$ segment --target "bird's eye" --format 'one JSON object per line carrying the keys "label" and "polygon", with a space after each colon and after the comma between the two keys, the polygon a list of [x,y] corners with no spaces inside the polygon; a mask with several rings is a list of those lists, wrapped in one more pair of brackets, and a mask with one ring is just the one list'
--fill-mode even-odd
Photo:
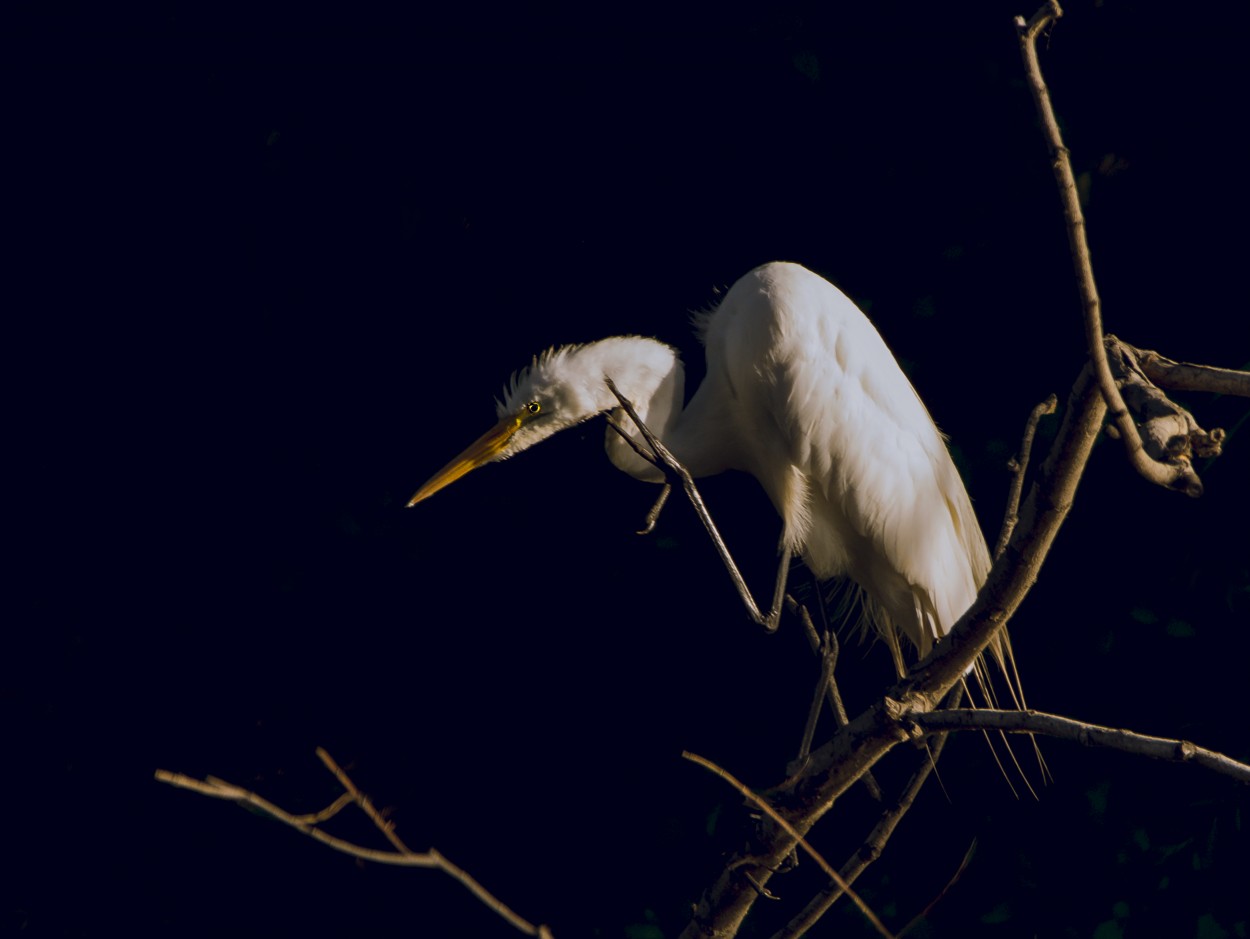
{"label": "bird's eye", "polygon": [[541,411],[541,407],[540,403],[536,401],[532,401],[525,406],[525,410],[531,415],[536,415]]}

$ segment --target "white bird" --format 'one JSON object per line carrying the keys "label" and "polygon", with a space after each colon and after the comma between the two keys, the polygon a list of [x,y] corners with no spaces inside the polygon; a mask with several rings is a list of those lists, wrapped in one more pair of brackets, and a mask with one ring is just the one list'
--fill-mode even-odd
{"label": "white bird", "polygon": [[[776,262],[759,267],[737,281],[714,311],[698,319],[707,358],[707,376],[684,409],[684,371],[676,350],[653,339],[629,336],[549,349],[513,378],[497,406],[499,423],[424,484],[407,504],[415,505],[480,465],[508,458],[566,428],[608,411],[645,447],[604,378],[610,378],[656,436],[695,478],[735,469],[755,476],[782,518],[782,565],[772,617],[778,613],[789,555],[799,554],[818,579],[849,578],[860,590],[865,616],[891,650],[897,671],[904,672],[900,635],[923,657],[971,605],[990,568],[990,557],[965,487],[927,410],[871,322],[838,288],[799,264]],[[605,449],[616,467],[645,482],[665,482],[665,476],[609,428]],[[994,653],[1005,671],[1011,651],[1004,637]]]}

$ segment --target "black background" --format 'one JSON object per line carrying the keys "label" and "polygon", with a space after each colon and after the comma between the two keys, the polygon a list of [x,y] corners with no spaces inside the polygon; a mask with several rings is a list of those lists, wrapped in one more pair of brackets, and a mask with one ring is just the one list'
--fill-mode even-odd
{"label": "black background", "polygon": [[[1018,59],[1010,4],[792,4],[752,12],[457,8],[434,13],[304,6],[231,13],[152,7],[120,15],[86,6],[19,4],[5,52],[13,303],[7,320],[11,603],[2,676],[8,857],[0,928],[24,934],[513,934],[441,875],[356,864],[256,816],[154,783],[154,768],[222,776],[305,812],[336,794],[312,750],[325,745],[392,816],[412,847],[436,846],[556,936],[672,936],[740,833],[740,801],[678,753],[699,751],[758,787],[776,782],[793,751],[816,672],[792,621],[771,638],[748,626],[701,530],[676,499],[650,539],[632,535],[655,492],[609,466],[595,421],[404,511],[414,488],[493,421],[492,394],[542,347],[629,331],[682,347],[693,388],[703,367],[686,318],[755,264],[794,259],[833,279],[869,311],[950,440],[991,541],[1006,499],[1006,463],[1032,404],[1069,387],[1083,359],[1079,312],[1058,203]],[[1013,799],[979,741],[954,744],[933,784],[860,891],[898,929],[943,889],[976,839],[971,865],[912,936],[1247,935],[1250,853],[1245,788],[1205,771],[1048,742],[1056,783],[1033,798]],[[1108,329],[1177,358],[1246,367],[1244,7],[1074,2],[1044,50],[1044,66],[1082,185]],[[1188,396],[1202,423],[1232,429],[1226,456],[1200,468],[1208,493],[1197,502],[1152,488],[1132,475],[1116,445],[1100,444],[1051,561],[1012,628],[1031,704],[1076,717],[1199,742],[1245,760],[1248,527],[1244,401]],[[770,582],[777,520],[751,478],[708,479],[703,491],[757,591]],[[869,829],[877,810],[856,792],[814,839],[836,864]],[[841,671],[853,704],[864,705],[890,675],[884,650],[848,642]],[[819,885],[811,866],[772,883],[782,902],[757,905],[752,934],[767,935]],[[849,909],[832,914],[821,934],[868,934]],[[914,756],[897,753],[880,770],[895,783]]]}

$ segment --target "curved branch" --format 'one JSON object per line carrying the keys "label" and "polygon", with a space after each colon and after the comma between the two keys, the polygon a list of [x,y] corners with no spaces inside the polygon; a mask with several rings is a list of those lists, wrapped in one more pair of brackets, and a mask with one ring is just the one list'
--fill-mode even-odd
{"label": "curved branch", "polygon": [[1030,457],[1032,446],[1038,423],[1043,416],[1055,413],[1057,406],[1057,397],[1052,393],[1048,398],[1034,407],[1030,413],[1022,439],[1019,454],[1009,462],[1008,467],[1012,473],[1012,479],[1000,534],[992,556],[996,559],[1004,552],[1019,518],[1018,512],[1025,474]]}
{"label": "curved branch", "polygon": [[1109,334],[1104,343],[1117,385],[1121,390],[1123,399],[1134,414],[1148,454],[1163,463],[1179,459],[1190,460],[1193,456],[1212,458],[1221,454],[1225,433],[1221,428],[1215,428],[1208,432],[1201,427],[1189,411],[1172,401],[1146,374],[1141,365],[1139,350]]}
{"label": "curved branch", "polygon": [[1068,222],[1070,244],[1085,307],[1086,336],[1090,359],[1071,390],[1061,427],[1021,509],[1019,521],[973,605],[928,656],[874,706],[860,713],[813,754],[800,780],[775,794],[775,803],[792,824],[794,834],[780,830],[736,853],[701,897],[682,936],[686,939],[734,936],[759,894],[759,889],[794,846],[857,778],[900,742],[922,733],[913,716],[934,710],[1013,615],[1034,582],[1075,497],[1077,485],[1111,407],[1134,466],[1149,478],[1196,496],[1202,488],[1186,457],[1171,463],[1156,462],[1143,452],[1139,435],[1112,380],[1103,341],[1099,302],[1084,236],[1084,224],[1070,167],[1037,60],[1035,44],[1038,33],[1062,13],[1052,0],[1027,23],[1017,18],[1022,53],[1047,134]]}
{"label": "curved branch", "polygon": [[1107,403],[1111,418],[1123,439],[1129,460],[1137,471],[1150,481],[1195,497],[1202,494],[1202,486],[1187,457],[1178,454],[1169,463],[1154,459],[1145,451],[1133,420],[1115,383],[1104,347],[1099,295],[1096,286],[1085,232],[1086,226],[1070,161],[1041,71],[1036,45],[1038,34],[1064,14],[1056,0],[1051,0],[1026,23],[1020,16],[1016,20],[1020,48],[1030,86],[1051,157],[1052,168],[1059,191],[1068,232],[1070,249],[1083,306],[1087,347],[1103,395]]}
{"label": "curved branch", "polygon": [[955,730],[977,730],[996,729],[1011,733],[1041,734],[1074,741],[1084,746],[1098,746],[1174,762],[1191,762],[1250,785],[1250,766],[1218,752],[1198,746],[1186,740],[1149,736],[1127,730],[1078,721],[1058,715],[1030,710],[1014,711],[965,708],[933,711],[908,718],[927,733],[943,733]]}

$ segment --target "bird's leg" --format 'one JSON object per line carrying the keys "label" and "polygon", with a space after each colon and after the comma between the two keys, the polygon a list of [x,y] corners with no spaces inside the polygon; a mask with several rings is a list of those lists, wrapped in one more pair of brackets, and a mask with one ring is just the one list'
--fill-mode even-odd
{"label": "bird's leg", "polygon": [[765,627],[771,632],[776,630],[778,626],[781,610],[787,595],[786,588],[792,556],[792,549],[783,542],[779,548],[779,563],[772,602]]}
{"label": "bird's leg", "polygon": [[788,571],[790,552],[784,549],[772,606],[767,615],[762,614],[716,527],[695,485],[691,474],[655,436],[639,417],[631,402],[621,393],[611,378],[605,376],[606,383],[642,435],[652,452],[649,456],[629,438],[619,426],[609,418],[613,427],[632,444],[637,452],[670,477],[677,476],[686,495],[709,535],[737,590],[750,618],[771,632],[776,630],[784,597],[785,576]]}
{"label": "bird's leg", "polygon": [[645,527],[637,532],[640,536],[649,534],[653,531],[659,516],[667,501],[672,491],[672,485],[666,482],[663,486],[659,496],[645,517]]}
{"label": "bird's leg", "polygon": [[849,722],[847,711],[833,675],[840,649],[836,636],[832,631],[826,628],[823,635],[817,630],[805,605],[801,604],[791,596],[787,595],[786,599],[790,609],[800,620],[812,652],[822,658],[822,674],[817,688],[827,697],[830,711],[836,726],[840,728]]}
{"label": "bird's leg", "polygon": [[798,768],[804,767],[810,753],[817,722],[827,694],[831,695],[831,707],[840,728],[845,722],[837,712],[842,702],[835,687],[831,689],[832,677],[839,651],[837,640],[830,632],[826,632],[820,655],[821,661],[820,674],[809,710],[800,745],[798,756],[793,765]]}
{"label": "bird's leg", "polygon": [[[793,596],[787,595],[785,599],[790,612],[798,617],[813,653],[821,657],[822,670],[805,730],[799,756],[791,766],[792,775],[802,770],[812,741],[821,697],[826,699],[836,727],[840,729],[850,721],[834,673],[840,649],[836,634],[828,625],[822,609],[823,634],[817,630],[805,605],[799,603]],[[874,801],[882,801],[885,795],[870,769],[860,778]],[[816,589],[818,599],[820,586],[817,582]]]}
{"label": "bird's leg", "polygon": [[[809,709],[797,758],[787,766],[787,782],[790,786],[798,782],[807,766],[817,722],[827,693],[831,693],[840,708],[841,699],[832,683],[834,670],[839,649],[836,638],[826,629],[825,639],[833,642],[824,642],[821,657],[820,676]],[[788,870],[798,866],[798,850],[792,850],[787,856],[781,869]],[[812,622],[805,606],[798,606],[809,627]],[[787,597],[791,603],[797,605],[792,597]],[[835,710],[835,721],[839,717]],[[838,724],[845,723],[844,717]]]}
{"label": "bird's leg", "polygon": [[[645,517],[645,527],[636,533],[645,536],[653,531],[659,516],[667,501],[672,491],[672,484],[666,481],[656,501]],[[663,470],[664,468],[656,459],[654,455],[641,447],[626,432],[612,414],[608,414],[606,418],[608,424],[641,458]]]}

